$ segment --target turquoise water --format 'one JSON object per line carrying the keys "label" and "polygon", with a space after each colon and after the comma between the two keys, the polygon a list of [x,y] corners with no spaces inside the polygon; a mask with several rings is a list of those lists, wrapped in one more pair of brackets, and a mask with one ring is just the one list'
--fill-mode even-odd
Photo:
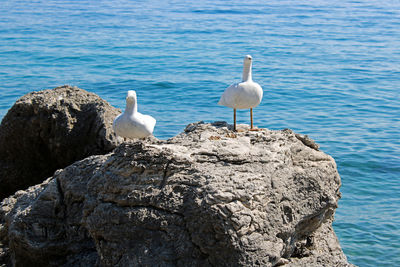
{"label": "turquoise water", "polygon": [[[241,79],[243,55],[250,54],[254,57],[253,78],[264,88],[264,100],[254,111],[255,125],[272,129],[291,128],[298,132],[307,134],[319,142],[323,150],[335,158],[342,178],[342,199],[337,213],[334,227],[349,261],[360,266],[400,266],[400,7],[399,1],[190,1],[53,1],[1,0],[0,5],[0,120],[20,96],[31,91],[51,88],[65,84],[75,85],[99,95],[115,106],[123,108],[126,91],[132,88],[138,92],[139,111],[154,116],[157,120],[155,135],[163,139],[171,137],[183,130],[186,124],[196,121],[232,120],[232,110],[215,105],[224,89],[231,83]],[[249,123],[249,111],[239,111],[238,123]]]}

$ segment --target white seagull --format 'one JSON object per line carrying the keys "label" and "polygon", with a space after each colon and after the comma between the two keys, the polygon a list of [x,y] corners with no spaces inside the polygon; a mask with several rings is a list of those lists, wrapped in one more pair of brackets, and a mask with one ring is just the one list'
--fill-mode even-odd
{"label": "white seagull", "polygon": [[156,123],[156,120],[152,117],[148,115],[143,115],[137,111],[137,96],[135,91],[131,90],[127,92],[126,103],[126,107],[125,111],[114,119],[113,125],[113,129],[116,134],[124,138],[128,138],[132,139],[137,138],[144,138],[152,134]]}
{"label": "white seagull", "polygon": [[253,82],[252,77],[252,58],[250,55],[246,55],[244,59],[243,74],[242,82],[233,84],[228,87],[224,92],[221,97],[218,103],[220,105],[226,106],[234,109],[234,131],[236,131],[236,109],[250,109],[251,126],[249,130],[253,130],[253,108],[259,105],[262,99],[263,94],[263,90],[258,83]]}

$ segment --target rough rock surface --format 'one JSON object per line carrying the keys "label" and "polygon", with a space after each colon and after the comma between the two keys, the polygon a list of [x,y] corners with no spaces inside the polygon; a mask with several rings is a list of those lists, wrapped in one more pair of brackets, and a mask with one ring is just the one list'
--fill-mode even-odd
{"label": "rough rock surface", "polygon": [[0,131],[0,200],[16,191],[41,182],[53,174],[55,170],[66,167],[76,161],[91,155],[105,154],[116,148],[117,140],[112,130],[112,121],[120,112],[98,96],[76,87],[63,86],[53,89],[30,93],[20,98],[8,112],[1,122]]}
{"label": "rough rock surface", "polygon": [[291,130],[275,131],[264,129],[252,132],[242,128],[237,134],[231,131],[231,126],[223,122],[207,124],[201,122],[188,125],[184,132],[166,141],[152,139],[122,144],[110,154],[89,157],[55,173],[53,177],[38,185],[17,193],[3,201],[0,207],[0,240],[9,251],[9,257],[16,265],[67,266],[95,265],[112,266],[275,266],[285,264],[289,266],[351,266],[342,251],[331,224],[340,194],[340,179],[333,159],[317,149],[317,145],[310,139],[294,134]]}

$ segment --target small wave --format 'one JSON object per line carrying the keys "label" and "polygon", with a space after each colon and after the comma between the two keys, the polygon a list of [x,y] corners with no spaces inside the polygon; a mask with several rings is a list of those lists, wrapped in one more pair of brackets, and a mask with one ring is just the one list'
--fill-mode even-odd
{"label": "small wave", "polygon": [[260,10],[254,9],[232,10],[234,9],[210,9],[212,10],[204,9],[196,9],[191,11],[192,13],[209,14],[219,15],[218,14],[224,15],[228,14],[235,15],[243,15],[260,14],[264,14]]}
{"label": "small wave", "polygon": [[151,84],[154,86],[161,88],[174,88],[176,86],[175,83],[170,82],[166,81],[162,81],[164,82],[158,82]]}

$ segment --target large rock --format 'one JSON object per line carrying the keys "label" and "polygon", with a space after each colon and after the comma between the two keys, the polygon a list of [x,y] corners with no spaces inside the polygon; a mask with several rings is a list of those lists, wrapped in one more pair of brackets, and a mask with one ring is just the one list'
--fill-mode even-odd
{"label": "large rock", "polygon": [[0,200],[16,191],[41,182],[53,174],[55,170],[66,167],[76,161],[91,155],[104,154],[114,149],[117,144],[117,140],[112,130],[112,122],[115,116],[119,114],[119,110],[113,107],[96,95],[75,87],[64,86],[53,89],[30,93],[20,98],[8,112],[2,121],[0,128]]}
{"label": "large rock", "polygon": [[340,195],[340,179],[334,160],[328,155],[318,150],[318,146],[309,138],[294,133],[290,130],[274,131],[264,129],[254,132],[243,130],[237,133],[232,132],[226,123],[205,124],[200,122],[188,126],[183,133],[167,141],[153,139],[122,144],[110,154],[90,157],[59,171],[43,183],[16,194],[4,200],[0,208],[0,239],[9,250],[12,261],[17,265],[68,266],[90,265],[119,266],[274,266],[284,264],[288,266],[349,266],[331,225]]}

